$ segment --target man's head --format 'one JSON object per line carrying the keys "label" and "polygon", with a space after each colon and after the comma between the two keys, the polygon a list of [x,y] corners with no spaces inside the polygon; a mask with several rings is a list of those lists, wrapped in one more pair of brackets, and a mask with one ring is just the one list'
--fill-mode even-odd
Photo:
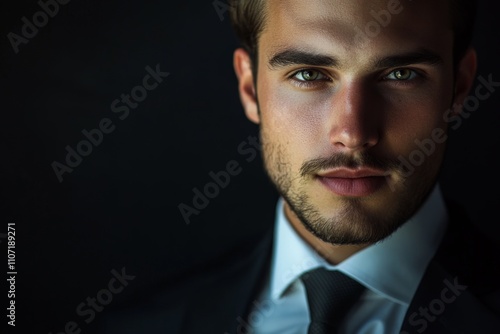
{"label": "man's head", "polygon": [[[445,149],[448,110],[454,103],[461,104],[472,84],[476,68],[475,52],[468,48],[471,32],[462,31],[469,21],[463,21],[465,2],[457,0],[376,0],[286,0],[244,1],[233,4],[233,21],[245,48],[235,50],[234,65],[239,81],[240,95],[247,117],[260,126],[264,162],[268,175],[286,201],[285,209],[292,224],[302,224],[313,234],[322,240],[334,244],[363,244],[376,242],[391,234],[418,209],[436,181]],[[415,166],[409,166],[401,161],[413,161]]]}

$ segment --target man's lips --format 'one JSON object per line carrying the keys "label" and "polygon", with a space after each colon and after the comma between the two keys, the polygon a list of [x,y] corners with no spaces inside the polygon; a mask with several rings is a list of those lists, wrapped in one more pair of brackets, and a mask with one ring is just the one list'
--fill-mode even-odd
{"label": "man's lips", "polygon": [[316,174],[318,179],[328,190],[329,190],[338,195],[356,197],[367,196],[373,193],[381,187],[386,181],[386,175],[388,174],[382,171],[368,168],[352,169],[340,168]]}
{"label": "man's lips", "polygon": [[384,177],[388,173],[383,172],[385,171],[368,168],[351,169],[345,168],[339,168],[317,174],[321,177],[338,178],[353,178],[374,177]]}

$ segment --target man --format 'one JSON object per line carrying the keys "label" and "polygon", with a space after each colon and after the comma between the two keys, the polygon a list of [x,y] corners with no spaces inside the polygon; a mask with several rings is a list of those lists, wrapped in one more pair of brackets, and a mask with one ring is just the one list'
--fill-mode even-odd
{"label": "man", "polygon": [[[282,196],[277,206],[276,225],[266,236],[256,240],[251,251],[242,251],[172,283],[172,288],[107,317],[101,327],[103,333],[479,333],[498,333],[500,315],[498,262],[488,240],[475,231],[458,207],[445,201],[436,182],[445,151],[448,124],[453,117],[460,117],[461,105],[471,89],[476,73],[476,53],[470,46],[474,8],[471,1],[451,0],[375,0],[234,0],[231,7],[233,24],[244,45],[233,54],[242,105],[248,118],[259,125],[266,172]],[[332,305],[344,297],[349,300],[347,304]]]}
{"label": "man", "polygon": [[[470,90],[476,74],[476,53],[469,45],[474,13],[472,2],[456,0],[444,1],[361,1],[357,0],[269,1],[233,1],[233,24],[244,45],[234,53],[234,66],[239,82],[240,97],[247,117],[259,125],[266,171],[284,199],[278,204],[273,256],[269,275],[259,296],[260,306],[253,308],[254,319],[247,318],[246,329],[259,333],[302,333],[313,332],[314,317],[305,273],[319,267],[342,272],[366,288],[340,323],[315,332],[371,333],[428,332],[487,330],[500,322],[486,307],[474,309],[481,314],[471,320],[471,314],[455,310],[464,292],[469,287],[460,278],[449,273],[431,274],[434,256],[447,235],[447,225],[459,223],[450,219],[436,181],[445,150],[447,124],[452,116],[460,116],[460,107]],[[436,283],[435,292],[415,306],[415,299]],[[454,255],[450,249],[442,248],[439,254]],[[424,157],[421,151],[424,146],[429,154]],[[339,318],[341,311],[327,316]],[[462,300],[472,308],[473,302]]]}

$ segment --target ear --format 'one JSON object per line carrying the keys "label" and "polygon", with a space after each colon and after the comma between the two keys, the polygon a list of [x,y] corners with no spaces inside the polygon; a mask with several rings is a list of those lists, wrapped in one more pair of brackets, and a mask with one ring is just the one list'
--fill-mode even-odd
{"label": "ear", "polygon": [[455,97],[453,103],[454,105],[458,105],[461,107],[456,111],[459,112],[462,108],[463,102],[468,95],[472,87],[476,75],[477,65],[477,57],[475,49],[469,48],[461,59],[457,70],[455,82]]}
{"label": "ear", "polygon": [[233,64],[238,80],[238,88],[241,102],[245,111],[245,113],[248,119],[257,124],[260,122],[260,117],[258,109],[257,99],[252,70],[252,63],[249,54],[243,48],[238,48],[234,53]]}

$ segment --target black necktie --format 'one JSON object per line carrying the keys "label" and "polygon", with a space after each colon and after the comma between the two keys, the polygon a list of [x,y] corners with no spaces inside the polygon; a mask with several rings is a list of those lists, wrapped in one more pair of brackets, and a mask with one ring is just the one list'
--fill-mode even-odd
{"label": "black necktie", "polygon": [[365,287],[349,277],[338,271],[329,271],[324,268],[318,268],[304,274],[301,277],[306,289],[308,303],[310,312],[311,320],[307,334],[333,334],[337,333],[343,319],[353,305],[359,298]]}

